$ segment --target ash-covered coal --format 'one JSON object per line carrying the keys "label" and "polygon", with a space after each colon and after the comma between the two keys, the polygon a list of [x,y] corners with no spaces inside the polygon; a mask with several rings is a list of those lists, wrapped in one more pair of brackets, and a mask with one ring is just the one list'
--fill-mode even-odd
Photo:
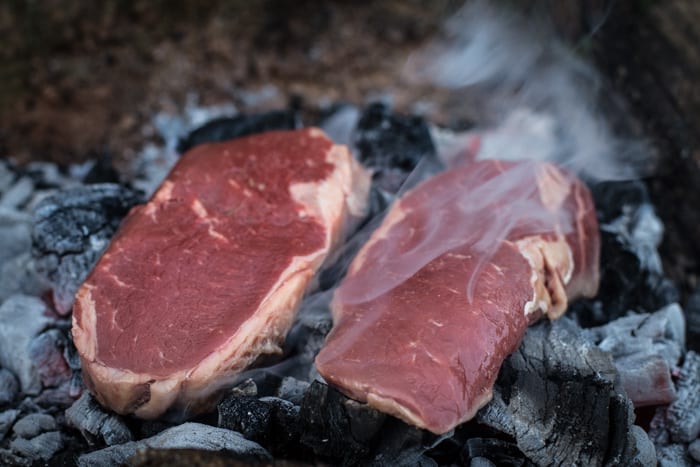
{"label": "ash-covered coal", "polygon": [[31,237],[38,270],[42,273],[52,286],[54,304],[59,314],[66,315],[71,309],[75,293],[88,274],[116,231],[122,219],[134,205],[142,201],[141,196],[136,192],[122,185],[112,184],[94,184],[63,190],[45,198],[36,206]]}
{"label": "ash-covered coal", "polygon": [[672,304],[652,314],[644,313],[630,315],[613,321],[603,326],[586,330],[587,337],[597,344],[599,348],[611,354],[620,377],[622,386],[636,407],[667,405],[676,399],[676,390],[672,379],[672,375],[684,351],[685,343],[685,325],[682,309],[676,304]]}
{"label": "ash-covered coal", "polygon": [[631,401],[615,386],[617,376],[611,357],[585,338],[581,329],[572,321],[565,317],[553,322],[540,323],[530,328],[518,350],[505,361],[494,389],[493,401],[477,414],[478,422],[513,437],[519,449],[532,461],[539,465],[633,465],[645,453],[650,442],[642,432],[633,429],[634,414]]}

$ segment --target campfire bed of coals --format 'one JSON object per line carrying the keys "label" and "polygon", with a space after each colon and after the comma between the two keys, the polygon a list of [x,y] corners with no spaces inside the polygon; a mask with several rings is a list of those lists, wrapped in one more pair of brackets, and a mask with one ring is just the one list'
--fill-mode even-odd
{"label": "campfire bed of coals", "polygon": [[[562,319],[531,326],[518,350],[505,361],[494,389],[494,399],[473,419],[441,437],[422,431],[350,399],[324,384],[312,364],[332,324],[327,304],[347,264],[376,222],[366,222],[320,275],[319,288],[305,299],[281,356],[243,374],[213,412],[185,422],[169,417],[151,422],[115,415],[102,408],[82,386],[80,363],[70,337],[72,297],[131,207],[147,199],[182,150],[205,141],[228,139],[269,129],[300,127],[300,118],[291,110],[251,116],[221,116],[219,110],[197,109],[198,121],[190,113],[161,125],[166,146],[145,148],[130,170],[118,172],[100,160],[69,167],[37,162],[19,168],[7,161],[0,162],[0,458],[0,465],[196,465],[235,465],[286,461],[354,465],[656,465],[690,465],[700,461],[700,355],[686,349],[686,314],[699,311],[681,309],[674,286],[664,277],[657,248],[664,231],[642,181],[592,183],[602,235],[601,289],[597,299],[576,302]],[[439,164],[445,132],[436,132],[424,119],[393,114],[385,104],[375,104],[363,109],[340,105],[318,123],[338,142],[350,144],[360,161],[374,170],[370,218],[378,219],[399,191],[434,171]]]}

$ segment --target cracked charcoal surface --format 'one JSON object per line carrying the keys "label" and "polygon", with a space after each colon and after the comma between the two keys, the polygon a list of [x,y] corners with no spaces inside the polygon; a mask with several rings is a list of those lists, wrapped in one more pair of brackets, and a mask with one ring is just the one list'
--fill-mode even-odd
{"label": "cracked charcoal surface", "polygon": [[2,412],[0,412],[0,442],[3,438],[7,434],[17,418],[19,414],[19,410],[14,409],[10,409]]}
{"label": "cracked charcoal surface", "polygon": [[584,338],[580,328],[567,317],[552,323],[541,323],[529,328],[519,349],[506,360],[499,376],[493,402],[488,405],[489,409],[480,411],[477,417],[480,422],[513,436],[519,449],[535,464],[580,465],[600,465],[606,462],[616,462],[626,465],[637,455],[636,434],[631,431],[633,413],[631,401],[614,389],[616,374],[610,357]]}
{"label": "cracked charcoal surface", "polygon": [[272,130],[288,130],[301,128],[301,122],[297,113],[292,110],[279,110],[261,114],[249,115],[240,115],[233,117],[217,118],[192,131],[178,143],[178,151],[182,154],[196,145],[213,142],[219,142]]}
{"label": "cracked charcoal surface", "polygon": [[153,437],[138,441],[134,441],[110,447],[82,455],[78,460],[78,465],[82,467],[107,467],[124,464],[141,449],[151,448],[160,449],[191,449],[215,451],[224,451],[236,456],[240,459],[252,462],[270,461],[272,458],[268,452],[258,444],[245,438],[239,433],[226,429],[190,422],[168,429]]}
{"label": "cracked charcoal surface", "polygon": [[492,438],[473,438],[468,440],[463,449],[460,456],[465,465],[474,465],[475,459],[480,459],[487,461],[492,465],[505,466],[520,467],[533,464],[528,462],[523,453],[512,443],[503,440]]}
{"label": "cracked charcoal surface", "polygon": [[70,311],[75,293],[95,263],[117,229],[122,218],[126,215],[130,208],[141,201],[140,196],[134,191],[120,185],[110,184],[94,184],[63,190],[42,200],[35,209],[32,236],[33,246],[38,269],[52,285],[55,306],[59,313],[66,314]]}
{"label": "cracked charcoal surface", "polygon": [[0,306],[0,348],[0,365],[12,371],[19,380],[22,392],[33,395],[38,394],[42,386],[38,371],[34,366],[29,354],[28,347],[32,339],[47,327],[55,321],[48,316],[48,310],[45,304],[39,299],[35,297],[22,295],[13,295]]}
{"label": "cracked charcoal surface", "polygon": [[672,441],[688,443],[696,439],[700,433],[700,389],[700,355],[693,351],[686,353],[685,360],[680,371],[677,384],[677,398],[668,408],[667,419],[668,427]]}
{"label": "cracked charcoal surface", "polygon": [[89,444],[95,444],[97,439],[103,439],[108,446],[129,442],[133,439],[132,434],[120,416],[105,412],[89,393],[86,390],[81,396],[65,413],[67,423],[80,431]]}

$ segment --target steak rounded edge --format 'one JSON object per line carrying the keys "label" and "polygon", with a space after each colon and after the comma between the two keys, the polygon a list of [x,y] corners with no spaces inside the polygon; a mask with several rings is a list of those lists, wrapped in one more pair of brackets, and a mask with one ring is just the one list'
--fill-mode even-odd
{"label": "steak rounded edge", "polygon": [[393,207],[353,261],[332,302],[334,326],[316,360],[316,367],[325,380],[351,397],[434,433],[443,434],[470,418],[492,398],[492,388],[504,358],[518,348],[528,325],[545,315],[554,320],[564,312],[570,299],[597,293],[600,243],[594,206],[588,189],[574,176],[550,163],[490,161],[476,162],[438,174],[407,193]]}
{"label": "steak rounded edge", "polygon": [[276,353],[291,324],[297,307],[309,283],[331,249],[340,240],[349,222],[363,214],[369,189],[370,178],[344,146],[335,145],[317,128],[293,131],[276,131],[220,143],[198,146],[183,156],[147,204],[132,208],[100,260],[77,293],[73,313],[73,338],[81,357],[85,383],[101,403],[119,413],[154,419],[173,407],[195,413],[209,407],[221,388],[262,354]]}

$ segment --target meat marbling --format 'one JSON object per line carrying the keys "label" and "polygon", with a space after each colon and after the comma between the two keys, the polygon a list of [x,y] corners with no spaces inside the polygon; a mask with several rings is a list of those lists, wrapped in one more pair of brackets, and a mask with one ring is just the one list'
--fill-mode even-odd
{"label": "meat marbling", "polygon": [[73,317],[73,337],[82,360],[85,383],[100,402],[121,414],[131,413],[144,418],[155,418],[174,406],[196,412],[210,404],[220,386],[263,354],[276,352],[291,324],[297,306],[313,275],[341,236],[346,223],[364,212],[370,179],[344,146],[335,145],[318,129],[271,132],[222,143],[198,146],[182,157],[148,203],[131,210],[110,245],[76,295]]}
{"label": "meat marbling", "polygon": [[334,326],[315,362],[319,373],[331,384],[356,399],[434,433],[444,433],[474,416],[475,412],[490,400],[492,388],[504,358],[518,347],[528,325],[545,315],[554,320],[566,310],[568,300],[595,294],[598,286],[599,234],[592,198],[584,184],[567,172],[549,163],[481,161],[443,172],[415,188],[395,203],[382,223],[355,258],[332,300]]}

